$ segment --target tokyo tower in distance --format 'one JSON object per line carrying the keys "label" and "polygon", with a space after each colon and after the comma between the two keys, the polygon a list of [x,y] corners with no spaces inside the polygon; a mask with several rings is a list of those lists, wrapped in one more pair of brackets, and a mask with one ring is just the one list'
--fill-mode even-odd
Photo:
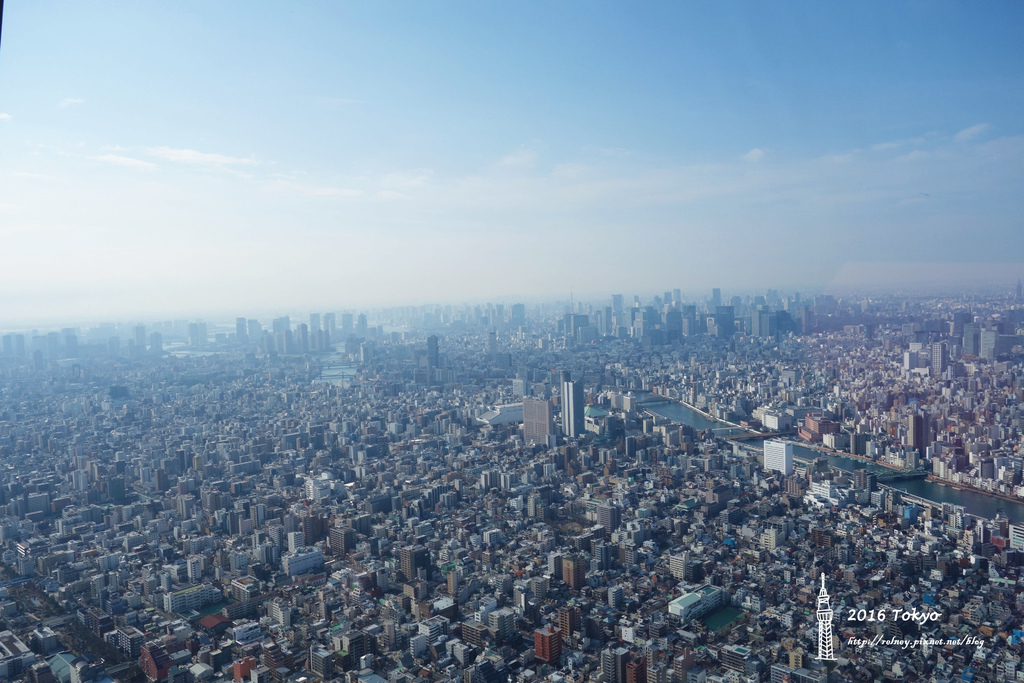
{"label": "tokyo tower in distance", "polygon": [[825,586],[825,576],[822,572],[821,579],[821,589],[818,596],[817,603],[818,641],[818,660],[835,661],[833,649],[833,612],[830,606],[830,597]]}

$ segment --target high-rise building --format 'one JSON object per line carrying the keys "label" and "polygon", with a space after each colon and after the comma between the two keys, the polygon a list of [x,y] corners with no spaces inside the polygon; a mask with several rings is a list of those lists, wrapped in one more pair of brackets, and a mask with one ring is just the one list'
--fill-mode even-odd
{"label": "high-rise building", "polygon": [[564,435],[568,438],[581,438],[585,431],[583,384],[564,377],[569,373],[563,373],[562,392],[561,398],[562,404],[562,426]]}
{"label": "high-rise building", "polygon": [[720,288],[712,288],[712,294],[710,304],[710,309],[713,310],[722,305],[721,291]]}
{"label": "high-rise building", "polygon": [[626,672],[625,683],[647,683],[647,659],[644,657],[632,657],[626,666]]}
{"label": "high-rise building", "polygon": [[917,450],[923,453],[925,448],[925,425],[923,416],[919,414],[914,414],[907,417],[907,433],[906,444],[908,448]]}
{"label": "high-rise building", "polygon": [[582,616],[580,608],[574,605],[564,605],[558,609],[559,630],[564,641],[572,637],[573,633],[580,630],[582,622]]}
{"label": "high-rise building", "polygon": [[714,322],[718,338],[730,339],[736,332],[735,322],[734,306],[727,306],[717,305],[714,310]]}
{"label": "high-rise building", "polygon": [[995,359],[997,353],[997,349],[999,333],[997,329],[982,329],[979,334],[979,356],[983,358]]}
{"label": "high-rise building", "polygon": [[605,683],[626,683],[626,667],[630,659],[628,650],[622,647],[612,648],[609,647],[602,651],[601,656],[601,665]]}
{"label": "high-rise building", "polygon": [[435,335],[431,335],[427,337],[427,363],[430,368],[437,368],[439,364],[438,337]]}
{"label": "high-rise building", "polygon": [[146,329],[145,325],[138,325],[134,327],[134,337],[136,352],[140,356],[145,355],[145,351],[147,347],[146,341]]}
{"label": "high-rise building", "polygon": [[579,590],[585,585],[586,569],[587,562],[583,556],[576,554],[562,559],[563,581],[573,590]]}
{"label": "high-rise building", "polygon": [[537,659],[546,664],[557,664],[560,659],[562,651],[562,645],[561,632],[557,629],[553,629],[549,624],[542,628],[535,630],[534,635],[535,655]]}
{"label": "high-rise building", "polygon": [[401,548],[399,552],[400,560],[400,569],[406,581],[411,581],[416,579],[418,570],[422,568],[426,570],[429,566],[430,558],[429,551],[422,545],[408,546]]}
{"label": "high-rise building", "polygon": [[524,398],[523,403],[524,438],[527,444],[546,444],[549,436],[554,434],[554,426],[553,409],[550,401],[542,399],[534,399]]}
{"label": "high-rise building", "polygon": [[236,318],[236,343],[244,345],[249,343],[249,339],[247,321],[244,317]]}
{"label": "high-rise building", "polygon": [[777,440],[769,440],[764,442],[763,448],[764,466],[765,470],[781,472],[785,476],[793,475],[794,467],[793,443]]}
{"label": "high-rise building", "polygon": [[945,342],[936,342],[931,345],[931,366],[930,373],[932,377],[941,377],[948,365],[948,354]]}
{"label": "high-rise building", "polygon": [[618,529],[621,522],[621,509],[615,505],[606,504],[598,506],[597,511],[598,522],[609,534]]}

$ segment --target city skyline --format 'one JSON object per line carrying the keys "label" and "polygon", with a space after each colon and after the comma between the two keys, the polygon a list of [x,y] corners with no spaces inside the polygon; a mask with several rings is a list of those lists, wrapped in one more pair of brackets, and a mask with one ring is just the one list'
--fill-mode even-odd
{"label": "city skyline", "polygon": [[0,230],[9,259],[0,282],[7,292],[0,314],[7,319],[110,318],[256,308],[372,306],[499,298],[546,299],[564,292],[657,291],[660,287],[752,289],[771,268],[775,286],[816,292],[845,287],[962,282],[1014,283],[1022,269],[1004,259],[1024,252],[1017,199],[1023,180],[1021,9],[870,5],[861,8],[653,7],[643,14],[605,5],[474,7],[439,14],[417,7],[296,7],[283,14],[270,5],[217,5],[62,7],[7,3],[0,63],[0,177]]}

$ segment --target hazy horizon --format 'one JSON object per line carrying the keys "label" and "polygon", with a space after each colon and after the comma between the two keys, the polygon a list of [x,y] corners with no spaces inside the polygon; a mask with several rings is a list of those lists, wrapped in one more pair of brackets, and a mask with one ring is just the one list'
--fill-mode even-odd
{"label": "hazy horizon", "polygon": [[1024,271],[1024,219],[1019,208],[1024,176],[1024,8],[1017,5],[711,5],[518,4],[370,5],[236,3],[55,5],[6,2],[0,62],[0,234],[4,258],[0,328],[25,322],[153,319],[262,311],[363,309],[442,302],[524,301],[627,292],[781,289],[804,290],[1012,286]]}

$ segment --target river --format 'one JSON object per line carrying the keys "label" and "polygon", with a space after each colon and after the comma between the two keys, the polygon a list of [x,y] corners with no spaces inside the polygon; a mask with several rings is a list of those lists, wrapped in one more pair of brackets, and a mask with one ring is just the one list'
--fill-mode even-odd
{"label": "river", "polygon": [[[888,486],[937,503],[948,503],[962,506],[970,514],[992,520],[1001,508],[1010,521],[1017,523],[1024,521],[1024,504],[1000,499],[981,492],[957,489],[921,479],[889,483]],[[651,411],[677,422],[687,424],[699,430],[713,429],[716,434],[723,436],[734,433],[735,428],[723,422],[708,419],[690,408],[675,402],[666,402],[648,406]],[[848,471],[867,468],[880,473],[892,471],[886,468],[857,459],[830,454],[794,443],[794,453],[797,458],[812,459],[825,456],[831,466]]]}

